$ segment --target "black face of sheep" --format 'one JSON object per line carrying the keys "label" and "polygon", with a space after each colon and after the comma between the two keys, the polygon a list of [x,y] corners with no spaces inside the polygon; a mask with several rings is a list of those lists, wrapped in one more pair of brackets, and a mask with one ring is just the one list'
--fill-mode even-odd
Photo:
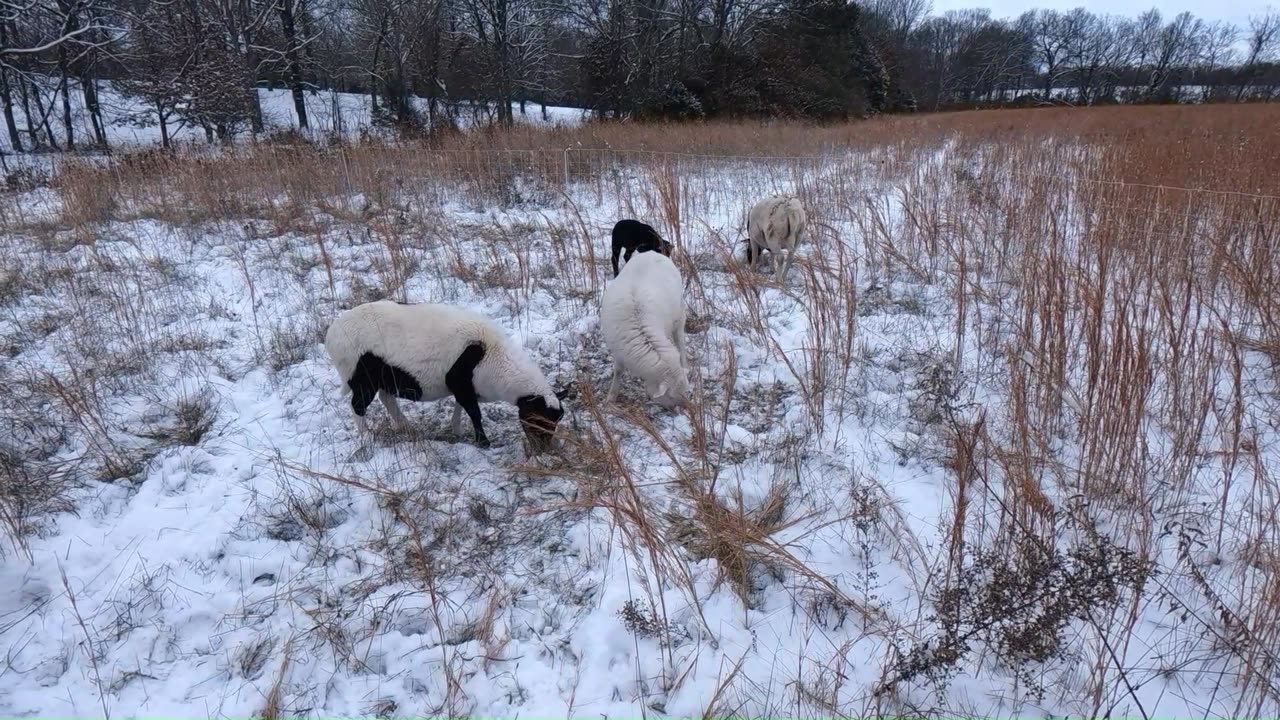
{"label": "black face of sheep", "polygon": [[[517,404],[521,425],[524,430],[531,454],[543,454],[552,451],[552,442],[558,423],[564,414],[563,407],[550,407],[543,396],[527,396],[517,399]],[[562,400],[570,394],[570,390],[556,392],[557,399]]]}
{"label": "black face of sheep", "polygon": [[612,265],[615,278],[619,272],[619,256],[622,255],[624,261],[629,261],[633,254],[639,252],[658,252],[669,257],[673,248],[671,244],[664,240],[652,226],[633,219],[625,219],[617,222],[612,231]]}

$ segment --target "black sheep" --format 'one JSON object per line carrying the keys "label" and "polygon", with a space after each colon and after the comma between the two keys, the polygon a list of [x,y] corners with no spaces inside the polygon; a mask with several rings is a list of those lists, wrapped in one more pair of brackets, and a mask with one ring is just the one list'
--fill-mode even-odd
{"label": "black sheep", "polygon": [[670,258],[672,250],[671,244],[664,240],[652,226],[633,219],[623,219],[616,223],[612,231],[612,263],[614,278],[619,274],[619,257],[625,248],[624,261],[629,261],[634,252],[656,251]]}

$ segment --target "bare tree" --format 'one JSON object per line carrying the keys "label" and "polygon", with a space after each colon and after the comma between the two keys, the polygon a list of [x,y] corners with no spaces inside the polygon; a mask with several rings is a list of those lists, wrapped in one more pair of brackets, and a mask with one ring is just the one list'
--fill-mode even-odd
{"label": "bare tree", "polygon": [[149,123],[150,115],[156,119],[161,135],[162,147],[170,148],[173,132],[170,122],[180,117],[189,100],[183,89],[190,85],[185,76],[199,68],[199,27],[196,17],[184,17],[183,6],[177,3],[143,3],[128,14],[129,40],[124,50],[131,72],[116,82],[116,87],[125,94],[142,100],[150,111],[123,120],[141,125]]}
{"label": "bare tree", "polygon": [[[245,81],[247,93],[243,98],[248,100],[250,127],[255,134],[261,132],[264,126],[260,101],[255,87],[263,48],[256,43],[257,36],[270,21],[275,3],[258,0],[188,0],[199,10],[201,26],[222,43],[226,47],[219,49],[207,46],[209,58],[216,58],[217,76],[223,80],[234,75]],[[233,59],[241,66],[234,72],[228,63]],[[230,90],[219,85],[220,90]]]}
{"label": "bare tree", "polygon": [[[445,0],[352,0],[351,10],[356,41],[368,51],[360,55],[359,65],[370,83],[371,109],[375,117],[403,127],[417,127],[418,113],[413,101],[417,91],[428,94],[429,122],[435,122],[438,98],[444,91],[440,71],[446,38],[442,24],[447,22]],[[379,95],[384,103],[379,107]]]}
{"label": "bare tree", "polygon": [[1240,37],[1240,31],[1234,24],[1223,22],[1216,22],[1207,25],[1204,31],[1198,70],[1201,87],[1200,100],[1205,101],[1216,99],[1220,94],[1216,76],[1219,69],[1233,65],[1238,59],[1236,50]]}
{"label": "bare tree", "polygon": [[8,78],[13,75],[24,75],[33,92],[39,93],[36,77],[32,74],[33,67],[19,67],[16,63],[25,58],[40,62],[52,53],[58,74],[65,142],[69,150],[75,147],[75,137],[71,98],[71,81],[75,78],[84,96],[85,108],[89,111],[96,139],[103,145],[107,141],[92,71],[100,50],[109,45],[115,38],[115,29],[106,20],[105,0],[0,0],[0,22],[8,26],[0,47],[0,64],[5,70],[5,86],[11,88]]}
{"label": "bare tree", "polygon": [[1157,37],[1149,68],[1148,80],[1143,95],[1147,100],[1162,99],[1175,99],[1176,87],[1171,87],[1170,76],[1176,69],[1189,66],[1199,54],[1204,32],[1204,23],[1187,12],[1182,12],[1161,29]]}
{"label": "bare tree", "polygon": [[1250,18],[1250,27],[1247,36],[1246,58],[1241,69],[1240,81],[1235,94],[1235,99],[1238,103],[1245,98],[1251,84],[1258,76],[1261,64],[1271,60],[1280,54],[1280,14],[1273,10],[1269,10],[1264,14]]}
{"label": "bare tree", "polygon": [[1053,90],[1072,65],[1074,58],[1072,54],[1075,38],[1084,32],[1079,25],[1083,18],[1074,14],[1064,14],[1054,10],[1031,10],[1023,14],[1018,21],[1018,26],[1030,40],[1035,53],[1035,58],[1043,74],[1043,96],[1046,101],[1051,100]]}

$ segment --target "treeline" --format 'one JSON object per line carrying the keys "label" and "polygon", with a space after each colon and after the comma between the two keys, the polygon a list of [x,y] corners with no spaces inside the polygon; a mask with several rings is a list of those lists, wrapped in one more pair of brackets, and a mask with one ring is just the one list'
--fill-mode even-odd
{"label": "treeline", "polygon": [[[481,112],[506,125],[527,102],[589,108],[602,118],[686,118],[710,116],[790,116],[836,118],[875,113],[1041,102],[1099,103],[1268,100],[1280,96],[1280,15],[1271,11],[1251,19],[1247,27],[1200,20],[1186,12],[1168,20],[1155,9],[1135,18],[1039,10],[1011,19],[996,19],[983,9],[931,15],[928,0],[469,0],[0,0],[0,101],[10,142],[15,148],[67,148],[107,142],[99,85],[108,80],[147,109],[138,121],[159,126],[165,143],[176,125],[202,128],[211,141],[263,128],[256,86],[289,87],[300,127],[308,127],[305,94],[322,88],[367,94],[375,121],[410,131],[455,126],[461,112]],[[72,96],[91,118],[92,137],[75,136]]]}

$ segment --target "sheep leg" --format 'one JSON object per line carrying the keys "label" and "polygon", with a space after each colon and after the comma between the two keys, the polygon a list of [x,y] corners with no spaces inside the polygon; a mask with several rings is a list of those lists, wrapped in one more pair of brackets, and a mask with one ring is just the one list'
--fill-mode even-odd
{"label": "sheep leg", "polygon": [[349,459],[356,461],[368,461],[373,455],[371,444],[372,438],[365,412],[373,397],[371,393],[367,395],[358,389],[353,389],[351,402],[354,413],[354,420],[359,446]]}
{"label": "sheep leg", "polygon": [[464,402],[460,397],[458,400],[459,404],[467,413],[473,425],[475,433],[475,440],[477,445],[482,448],[489,448],[491,444],[484,432],[482,424],[482,418],[477,399],[473,397]]}
{"label": "sheep leg", "polygon": [[461,432],[461,418],[463,409],[460,403],[455,402],[452,419],[452,431],[454,435],[459,435]]}
{"label": "sheep leg", "polygon": [[458,405],[468,413],[474,427],[476,444],[482,448],[490,448],[490,443],[483,430],[481,413],[478,402],[478,394],[474,386],[473,375],[476,368],[484,357],[485,351],[483,345],[476,343],[467,347],[446,374],[446,386],[454,396]]}
{"label": "sheep leg", "polygon": [[378,391],[378,398],[386,408],[392,420],[393,425],[398,429],[403,429],[407,427],[408,423],[407,419],[398,406],[397,398],[384,390]]}
{"label": "sheep leg", "polygon": [[612,379],[606,400],[607,405],[615,402],[620,387],[621,381],[622,368],[620,364],[615,361]]}
{"label": "sheep leg", "polygon": [[351,386],[351,404],[355,419],[356,430],[363,440],[368,439],[369,431],[368,423],[365,415],[377,392],[373,387],[363,383],[356,383]]}
{"label": "sheep leg", "polygon": [[688,370],[688,358],[685,325],[684,319],[681,319],[676,328],[674,335],[675,344],[679,352],[681,365],[682,369]]}
{"label": "sheep leg", "polygon": [[787,249],[786,256],[781,268],[780,281],[785,284],[789,271],[795,249],[794,246]]}

